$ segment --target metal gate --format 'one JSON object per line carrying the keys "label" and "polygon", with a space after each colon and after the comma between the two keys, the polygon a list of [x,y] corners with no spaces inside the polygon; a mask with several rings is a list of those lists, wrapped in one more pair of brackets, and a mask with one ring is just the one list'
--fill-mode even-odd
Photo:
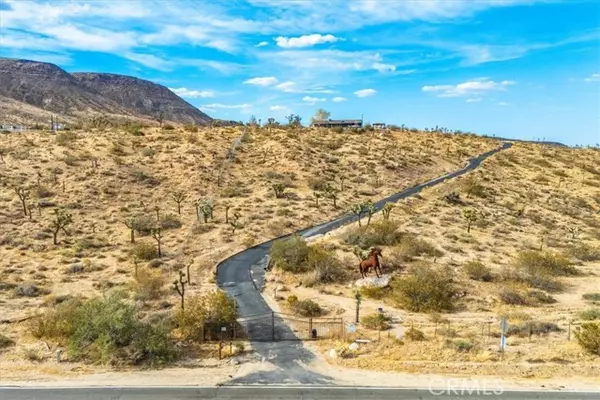
{"label": "metal gate", "polygon": [[283,313],[272,312],[239,318],[236,323],[226,324],[208,324],[204,326],[205,333],[204,340],[231,340],[244,339],[252,341],[310,340],[341,338],[344,332],[344,323],[342,318],[305,318]]}

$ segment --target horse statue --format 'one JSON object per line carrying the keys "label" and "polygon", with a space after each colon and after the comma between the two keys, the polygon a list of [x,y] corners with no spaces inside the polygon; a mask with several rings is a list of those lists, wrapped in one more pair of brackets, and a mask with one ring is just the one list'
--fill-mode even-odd
{"label": "horse statue", "polygon": [[375,247],[371,249],[371,250],[367,258],[359,263],[359,268],[362,278],[365,278],[370,270],[370,269],[374,269],[377,277],[380,277],[379,273],[383,274],[381,268],[378,257],[382,257],[382,251],[379,247]]}

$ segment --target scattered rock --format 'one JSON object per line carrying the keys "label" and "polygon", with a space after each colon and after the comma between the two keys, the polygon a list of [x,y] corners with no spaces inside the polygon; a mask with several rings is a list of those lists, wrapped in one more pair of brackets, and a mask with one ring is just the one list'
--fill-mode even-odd
{"label": "scattered rock", "polygon": [[351,345],[350,343],[349,349],[353,351],[357,351],[359,348],[359,344],[355,342],[354,341]]}
{"label": "scattered rock", "polygon": [[382,288],[388,286],[390,281],[391,277],[390,275],[383,275],[378,278],[376,276],[372,277],[368,277],[360,279],[355,282],[355,286],[360,287],[366,287],[370,286]]}
{"label": "scattered rock", "polygon": [[336,359],[338,356],[337,351],[335,349],[331,349],[329,352],[329,357],[333,359]]}

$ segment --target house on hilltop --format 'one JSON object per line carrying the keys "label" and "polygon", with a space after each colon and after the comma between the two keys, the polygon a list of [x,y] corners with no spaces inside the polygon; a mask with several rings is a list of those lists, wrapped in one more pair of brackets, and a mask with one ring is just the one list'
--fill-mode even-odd
{"label": "house on hilltop", "polygon": [[344,129],[349,128],[360,128],[364,125],[362,120],[333,120],[329,119],[327,120],[314,120],[311,125],[315,127],[335,128],[339,127]]}
{"label": "house on hilltop", "polygon": [[386,125],[385,123],[377,122],[372,124],[373,128],[378,130],[382,129],[386,129]]}

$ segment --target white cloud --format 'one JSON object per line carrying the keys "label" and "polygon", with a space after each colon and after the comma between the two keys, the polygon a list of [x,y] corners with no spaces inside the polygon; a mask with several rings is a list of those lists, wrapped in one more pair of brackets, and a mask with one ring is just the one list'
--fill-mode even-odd
{"label": "white cloud", "polygon": [[339,41],[340,39],[330,34],[325,35],[317,34],[312,34],[310,35],[305,35],[298,37],[285,37],[281,36],[276,38],[275,39],[277,46],[284,48],[299,48],[310,47],[318,44],[329,43],[333,43]]}
{"label": "white cloud", "polygon": [[179,96],[186,98],[209,98],[215,96],[215,92],[211,90],[205,90],[201,91],[195,90],[191,90],[184,87],[179,88],[168,88],[173,92]]}
{"label": "white cloud", "polygon": [[469,98],[465,101],[468,103],[481,102],[482,100],[481,96],[476,98]]}
{"label": "white cloud", "polygon": [[331,100],[334,102],[343,102],[347,101],[347,99],[343,97],[335,97]]}
{"label": "white cloud", "polygon": [[172,69],[173,65],[170,61],[161,58],[150,54],[144,54],[131,52],[127,52],[122,56],[125,58],[136,62],[142,65],[158,70],[164,71],[168,71]]}
{"label": "white cloud", "polygon": [[326,101],[326,98],[320,98],[308,96],[305,96],[301,99],[305,102],[315,103],[316,102],[322,102]]}
{"label": "white cloud", "polygon": [[391,72],[396,70],[396,66],[395,65],[382,63],[377,62],[372,64],[372,68],[380,72]]}
{"label": "white cloud", "polygon": [[510,104],[506,102],[499,102],[497,103],[496,104],[496,105],[501,106],[507,106]]}
{"label": "white cloud", "polygon": [[485,78],[479,78],[474,80],[461,83],[454,85],[427,85],[422,87],[422,91],[436,93],[437,97],[461,97],[470,96],[474,94],[481,94],[485,92],[497,90],[502,91],[506,90],[506,86],[515,85],[514,81],[505,80],[500,82],[496,82]]}
{"label": "white cloud", "polygon": [[270,76],[268,77],[257,77],[249,79],[243,82],[244,84],[248,84],[260,86],[269,86],[277,84],[278,80],[274,77]]}
{"label": "white cloud", "polygon": [[216,103],[212,104],[208,104],[203,106],[201,106],[201,108],[212,109],[245,109],[251,107],[251,105],[246,103],[242,104],[225,104]]}
{"label": "white cloud", "polygon": [[298,91],[297,86],[295,82],[291,81],[287,81],[277,85],[276,88],[284,92],[292,93]]}
{"label": "white cloud", "polygon": [[272,105],[274,106],[270,106],[269,109],[271,111],[288,111],[289,109],[288,107],[281,105]]}
{"label": "white cloud", "polygon": [[600,73],[594,73],[589,77],[584,79],[584,81],[589,82],[600,82]]}
{"label": "white cloud", "polygon": [[263,47],[268,46],[268,42],[266,41],[263,41],[259,42],[259,43],[254,46],[256,47]]}
{"label": "white cloud", "polygon": [[376,90],[372,89],[368,88],[370,89],[363,89],[355,91],[354,94],[358,97],[362,98],[364,97],[368,97],[374,95],[376,92]]}

